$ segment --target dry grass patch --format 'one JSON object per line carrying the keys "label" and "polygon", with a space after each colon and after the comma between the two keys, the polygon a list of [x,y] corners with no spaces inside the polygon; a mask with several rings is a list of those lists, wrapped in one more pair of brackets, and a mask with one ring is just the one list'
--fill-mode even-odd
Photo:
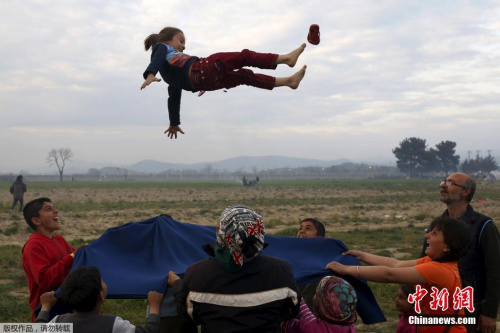
{"label": "dry grass patch", "polygon": [[[50,197],[60,212],[61,228],[59,232],[70,242],[78,243],[98,238],[105,230],[130,222],[136,222],[163,214],[168,214],[178,221],[215,226],[220,213],[228,205],[238,203],[248,205],[264,217],[267,234],[296,236],[301,220],[308,217],[317,218],[325,224],[328,237],[338,238],[351,248],[404,259],[414,258],[421,249],[425,230],[433,218],[441,215],[446,207],[439,200],[439,181],[425,181],[403,180],[392,181],[362,180],[305,181],[261,182],[257,187],[244,187],[236,183],[221,182],[203,183],[188,182],[150,183],[125,182],[121,183],[29,183],[25,202],[41,196]],[[20,250],[31,232],[20,213],[10,213],[11,196],[8,190],[10,183],[0,183],[0,248],[3,254],[0,258],[4,274],[0,283],[0,289],[5,290],[0,297],[0,320],[3,312],[5,320],[25,320],[29,319],[28,293],[22,268]],[[375,295],[388,319],[387,323],[372,325],[355,324],[358,332],[393,332],[397,321],[393,300],[398,286],[385,284],[370,284]],[[478,184],[474,208],[480,212],[490,216],[498,223],[500,219],[500,182]],[[114,300],[106,304],[109,312],[123,317],[138,325],[144,324],[144,301]]]}

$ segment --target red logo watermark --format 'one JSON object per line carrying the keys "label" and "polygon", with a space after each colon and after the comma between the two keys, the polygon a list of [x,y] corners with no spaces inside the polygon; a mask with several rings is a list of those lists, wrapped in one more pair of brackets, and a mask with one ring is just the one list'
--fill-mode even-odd
{"label": "red logo watermark", "polygon": [[[470,313],[474,312],[473,297],[473,289],[471,286],[461,289],[457,286],[453,294],[453,309],[456,310],[467,309]],[[430,297],[432,298],[429,303],[431,310],[436,310],[440,308],[444,311],[448,310],[449,306],[449,291],[445,288],[440,290],[435,287],[431,287]],[[428,294],[428,290],[423,288],[419,285],[415,285],[415,294],[409,294],[407,299],[410,304],[414,304],[414,309],[417,314],[421,313],[420,301]]]}

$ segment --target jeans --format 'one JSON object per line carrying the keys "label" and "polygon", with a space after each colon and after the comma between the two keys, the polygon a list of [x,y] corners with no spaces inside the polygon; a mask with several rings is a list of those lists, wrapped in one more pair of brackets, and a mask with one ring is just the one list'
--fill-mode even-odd
{"label": "jeans", "polygon": [[19,211],[22,212],[23,208],[23,198],[19,199],[14,199],[13,203],[11,207],[11,210],[15,210],[14,209],[18,201],[20,204],[20,206]]}

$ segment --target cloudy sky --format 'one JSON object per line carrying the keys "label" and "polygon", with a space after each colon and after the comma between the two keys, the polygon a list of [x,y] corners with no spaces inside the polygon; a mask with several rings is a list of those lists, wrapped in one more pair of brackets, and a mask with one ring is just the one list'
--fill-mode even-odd
{"label": "cloudy sky", "polygon": [[[210,162],[232,157],[276,155],[329,160],[347,158],[356,161],[395,161],[392,151],[406,137],[426,138],[429,148],[444,140],[457,141],[457,151],[463,158],[469,153],[486,155],[488,150],[500,160],[500,1],[434,1],[366,0],[362,1],[326,0],[235,0],[231,1],[149,0],[83,0],[79,1],[7,0],[0,3],[1,44],[0,135],[0,172],[17,172],[45,165],[49,149],[69,147],[73,152],[75,160],[123,166],[147,159],[176,163]],[[146,36],[168,26],[180,27],[186,35],[186,53],[201,56],[223,51],[238,51],[245,48],[263,52],[286,53],[304,43],[311,23],[320,24],[321,42],[318,46],[308,44],[295,69],[286,66],[268,74],[288,77],[304,64],[308,66],[306,76],[297,90],[280,88],[270,91],[243,86],[226,91],[208,92],[201,97],[189,92],[182,92],[181,125],[186,134],[174,141],[162,133],[168,127],[167,86],[164,82],[154,83],[141,92],[142,74],[149,63],[150,52],[144,52],[143,41]]]}

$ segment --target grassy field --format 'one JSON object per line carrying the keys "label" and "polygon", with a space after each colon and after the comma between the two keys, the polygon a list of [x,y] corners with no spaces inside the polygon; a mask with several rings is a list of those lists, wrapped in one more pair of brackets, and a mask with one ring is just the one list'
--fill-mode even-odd
{"label": "grassy field", "polygon": [[[214,226],[221,211],[229,204],[240,203],[248,205],[264,216],[267,234],[293,236],[297,234],[299,221],[307,217],[314,217],[326,223],[327,236],[340,239],[350,248],[403,259],[415,258],[420,251],[425,229],[433,218],[441,214],[445,207],[439,200],[439,181],[415,180],[310,180],[306,181],[265,181],[254,187],[244,187],[235,182],[106,182],[29,183],[25,202],[41,196],[50,197],[60,211],[61,227],[59,232],[73,245],[98,238],[106,229],[130,222],[138,221],[162,214],[168,214],[180,221]],[[30,232],[20,213],[10,213],[11,197],[8,191],[10,183],[0,183],[0,292],[0,322],[27,322],[30,314],[27,285],[21,263],[21,248]],[[365,326],[358,321],[357,328],[358,332],[393,332],[398,318],[393,305],[398,286],[374,283],[369,284],[388,319],[387,323]],[[500,221],[500,182],[483,182],[478,184],[474,205],[475,209],[490,216],[496,221]],[[145,305],[143,300],[107,300],[103,311],[121,316],[138,325],[145,323]]]}

